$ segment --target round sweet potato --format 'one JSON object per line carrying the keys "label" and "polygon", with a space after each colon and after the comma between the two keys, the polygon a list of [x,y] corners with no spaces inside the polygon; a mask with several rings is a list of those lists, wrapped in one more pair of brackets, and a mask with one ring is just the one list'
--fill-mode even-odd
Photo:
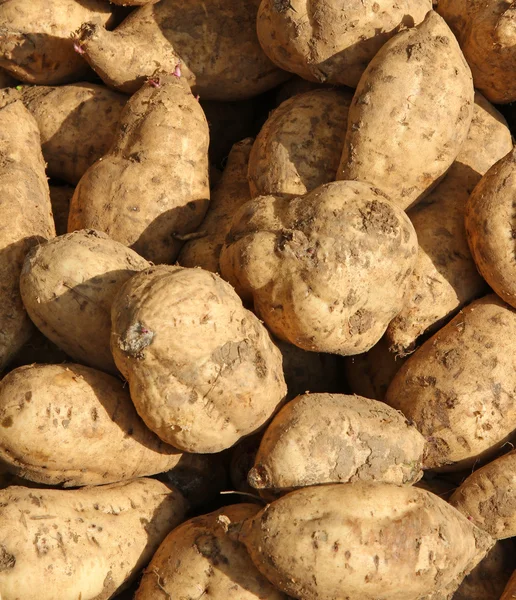
{"label": "round sweet potato", "polygon": [[165,441],[187,452],[210,453],[222,451],[263,426],[279,406],[286,394],[281,355],[272,342],[265,328],[253,314],[243,308],[241,301],[230,286],[213,273],[200,269],[160,266],[135,275],[120,290],[112,306],[112,349],[116,364],[128,381],[132,399],[138,412],[147,425]]}

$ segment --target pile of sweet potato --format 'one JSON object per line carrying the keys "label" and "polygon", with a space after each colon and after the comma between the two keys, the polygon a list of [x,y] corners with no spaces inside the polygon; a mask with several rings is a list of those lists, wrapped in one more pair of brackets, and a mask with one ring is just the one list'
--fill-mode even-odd
{"label": "pile of sweet potato", "polygon": [[516,115],[516,4],[504,0],[0,0],[0,600],[386,600],[507,600],[516,592],[516,438],[516,158],[511,131]]}

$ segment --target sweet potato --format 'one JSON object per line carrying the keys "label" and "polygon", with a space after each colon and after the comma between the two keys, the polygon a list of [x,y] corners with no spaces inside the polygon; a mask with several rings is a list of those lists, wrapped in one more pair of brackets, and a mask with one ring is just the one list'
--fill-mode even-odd
{"label": "sweet potato", "polygon": [[57,235],[62,235],[67,232],[67,228],[70,204],[74,191],[73,187],[66,185],[58,185],[50,183],[49,187],[52,210]]}
{"label": "sweet potato", "polygon": [[338,394],[316,393],[299,396],[284,406],[268,426],[261,441],[254,465],[249,474],[249,482],[256,489],[279,493],[306,486],[330,483],[344,483],[360,481],[384,482],[399,484],[413,484],[423,476],[421,468],[425,443],[423,436],[397,411],[380,402],[357,396]]}
{"label": "sweet potato", "polygon": [[406,214],[379,191],[366,183],[341,181],[323,185],[304,196],[292,199],[263,196],[244,205],[235,216],[220,258],[221,273],[245,299],[252,299],[257,313],[276,336],[306,350],[347,355],[365,352],[381,338],[389,322],[402,308],[403,297],[416,257],[417,242],[414,230]]}
{"label": "sweet potato", "polygon": [[130,482],[73,490],[39,490],[22,487],[11,487],[0,491],[0,588],[3,600],[55,600],[57,592],[61,600],[107,600],[113,597],[120,588],[134,579],[172,528],[183,521],[187,507],[186,502],[180,493],[153,479],[137,479]]}
{"label": "sweet potato", "polygon": [[417,263],[411,278],[404,308],[389,325],[386,336],[394,352],[404,354],[414,349],[420,336],[434,332],[447,321],[464,305],[488,292],[487,286],[477,270],[469,250],[464,223],[465,208],[470,193],[487,170],[512,149],[511,134],[503,117],[484,97],[477,93],[475,97],[474,115],[468,136],[458,156],[443,181],[425,200],[408,212],[417,234],[419,247]]}
{"label": "sweet potato", "polygon": [[108,372],[117,373],[110,348],[111,321],[110,316],[112,302],[118,290],[132,275],[151,266],[145,259],[121,244],[109,239],[105,234],[90,230],[84,230],[61,236],[33,248],[26,257],[20,280],[20,289],[24,306],[35,325],[54,343],[75,360]]}
{"label": "sweet potato", "polygon": [[0,458],[16,475],[46,485],[63,484],[68,487],[112,483],[167,471],[179,464],[183,455],[174,448],[165,444],[154,434],[146,428],[134,409],[128,391],[119,379],[87,367],[69,363],[61,365],[30,365],[16,369],[3,378],[0,384]]}
{"label": "sweet potato", "polygon": [[257,25],[258,37],[264,50],[274,63],[287,71],[293,72],[310,81],[323,82],[356,87],[366,66],[385,43],[402,28],[414,26],[422,21],[426,13],[432,9],[431,0],[404,0],[394,3],[387,0],[349,0],[344,3],[333,0],[319,0],[307,2],[303,0],[262,0],[258,15]]}
{"label": "sweet potato", "polygon": [[237,210],[251,198],[247,176],[247,170],[249,155],[254,139],[247,138],[234,145],[229,155],[227,163],[219,181],[212,192],[210,203],[205,218],[199,226],[199,238],[185,242],[178,256],[178,263],[185,267],[193,267],[198,266],[212,272],[220,272],[219,259],[221,250],[226,236],[230,228],[232,218]]}
{"label": "sweet potato", "polygon": [[174,599],[187,598],[197,599],[204,596],[229,600],[286,600],[286,596],[271,585],[253,564],[244,545],[230,539],[220,520],[226,519],[238,521],[253,517],[260,508],[253,504],[238,504],[225,507],[209,514],[197,517],[184,523],[172,531],[162,543],[146,570],[134,600],[154,600],[161,595]]}
{"label": "sweet potato", "polygon": [[55,235],[49,193],[37,124],[32,116],[23,105],[15,89],[0,90],[0,299],[0,372],[30,337],[32,326],[23,306],[19,290],[19,278],[25,256],[32,246]]}
{"label": "sweet potato", "polygon": [[366,181],[385,191],[403,210],[413,206],[432,190],[455,160],[468,133],[473,115],[474,92],[471,73],[454,36],[442,18],[436,12],[430,12],[419,26],[400,33],[384,45],[368,66],[359,83],[349,111],[348,128],[337,179]]}
{"label": "sweet potato", "polygon": [[516,82],[514,76],[516,65],[516,53],[514,31],[516,24],[516,11],[513,3],[506,0],[439,0],[436,10],[444,17],[453,31],[471,68],[475,86],[493,103],[507,103],[516,100]]}
{"label": "sweet potato", "polygon": [[144,87],[129,100],[122,114],[114,143],[107,155],[88,169],[77,186],[71,203],[68,227],[69,231],[87,228],[106,232],[111,238],[131,247],[144,257],[156,263],[174,262],[183,242],[175,236],[192,232],[202,221],[209,202],[208,155],[209,134],[206,119],[198,102],[192,95],[184,79],[163,74]]}
{"label": "sweet potato", "polygon": [[120,290],[112,306],[112,349],[116,364],[129,383],[131,396],[138,412],[147,425],[165,441],[187,452],[210,453],[222,451],[263,426],[287,394],[281,366],[281,354],[272,342],[265,328],[253,314],[245,310],[233,288],[214,274],[200,269],[160,266],[135,275]]}
{"label": "sweet potato", "polygon": [[100,85],[85,83],[79,83],[57,87],[43,86],[22,88],[23,102],[36,119],[40,131],[43,155],[47,164],[47,172],[49,176],[59,178],[73,185],[77,184],[84,173],[93,163],[107,153],[113,142],[121,112],[127,100],[125,96]]}
{"label": "sweet potato", "polygon": [[385,402],[403,412],[428,440],[428,450],[424,465],[428,468],[447,467],[450,471],[463,469],[498,452],[506,439],[516,430],[516,402],[512,391],[516,388],[516,311],[492,294],[472,303],[410,356],[395,376],[386,394]]}
{"label": "sweet potato", "polygon": [[172,72],[180,60],[182,71],[194,94],[198,94],[205,100],[229,101],[250,98],[270,89],[285,80],[289,75],[275,67],[260,48],[256,34],[255,21],[259,0],[242,0],[236,3],[224,0],[162,0],[157,5],[137,8],[111,33],[99,24],[89,23],[82,27],[75,38],[81,53],[107,85],[129,94],[136,92],[156,68]]}
{"label": "sweet potato", "polygon": [[494,543],[490,536],[471,523],[450,505],[433,494],[413,487],[379,483],[362,483],[315,486],[290,493],[265,507],[255,517],[229,527],[237,539],[245,544],[255,565],[273,584],[286,593],[305,600],[332,600],[337,597],[366,600],[419,600],[426,594],[433,599],[444,589],[451,592],[484,556]]}
{"label": "sweet potato", "polygon": [[352,99],[351,91],[329,90],[313,90],[293,97],[282,104],[272,113],[257,136],[249,158],[248,178],[252,196],[287,194],[294,197],[303,195],[321,185],[335,180],[346,133],[349,107]]}
{"label": "sweet potato", "polygon": [[469,477],[464,482],[451,498],[450,503],[479,527],[487,532],[496,539],[502,539],[516,537],[516,496],[514,492],[516,487],[516,451],[512,451],[477,470]]}
{"label": "sweet potato", "polygon": [[79,80],[90,72],[88,65],[79,54],[74,51],[74,45],[70,35],[85,22],[93,20],[107,27],[113,27],[116,23],[115,7],[102,0],[47,0],[43,3],[32,0],[4,0],[0,5],[0,66],[20,81],[36,84],[55,85]]}
{"label": "sweet potato", "polygon": [[516,148],[492,166],[474,189],[466,205],[465,225],[470,249],[478,269],[487,282],[497,294],[512,306],[516,307],[516,264],[514,258],[514,247],[516,232],[514,220],[514,210],[516,183]]}

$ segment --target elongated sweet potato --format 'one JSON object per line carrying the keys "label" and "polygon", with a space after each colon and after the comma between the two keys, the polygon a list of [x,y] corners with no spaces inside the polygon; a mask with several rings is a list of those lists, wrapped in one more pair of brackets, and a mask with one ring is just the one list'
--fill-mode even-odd
{"label": "elongated sweet potato", "polygon": [[49,176],[59,178],[73,185],[77,184],[84,173],[93,163],[107,153],[113,142],[121,112],[127,100],[125,96],[100,85],[85,83],[79,83],[56,87],[42,86],[22,88],[23,102],[36,119],[40,131],[43,155],[47,164],[47,172]]}
{"label": "elongated sweet potato", "polygon": [[484,97],[476,92],[474,115],[468,136],[457,158],[444,179],[434,191],[408,213],[416,231],[419,245],[417,262],[411,278],[404,308],[389,325],[386,336],[394,352],[404,354],[414,349],[420,336],[434,332],[455,314],[465,304],[487,293],[488,289],[483,278],[479,275],[469,249],[464,223],[464,216],[469,195],[487,170],[512,149],[512,138],[504,118]]}
{"label": "elongated sweet potato", "polygon": [[121,244],[109,239],[105,234],[90,230],[83,230],[57,237],[45,244],[38,245],[27,255],[20,279],[20,289],[24,305],[35,325],[54,343],[75,360],[108,372],[117,373],[110,348],[111,319],[110,314],[112,302],[119,289],[132,275],[151,266],[145,259]]}
{"label": "elongated sweet potato", "polygon": [[468,133],[473,115],[474,92],[471,73],[454,36],[442,18],[436,12],[430,12],[419,26],[400,33],[384,45],[368,66],[359,83],[350,108],[347,134],[337,179],[366,181],[385,192],[403,209],[413,206],[432,190],[455,160]]}
{"label": "elongated sweet potato", "polygon": [[383,483],[369,484],[360,482],[355,484],[315,486],[290,493],[265,507],[254,517],[230,527],[237,539],[245,544],[255,565],[273,584],[286,593],[305,600],[332,600],[336,598],[350,598],[364,600],[419,600],[423,598],[444,598],[439,592],[451,593],[484,556],[494,543],[491,537],[471,523],[450,505],[431,493],[409,486],[399,486]]}
{"label": "elongated sweet potato", "polygon": [[426,440],[399,412],[380,402],[361,397],[338,394],[316,393],[299,396],[284,406],[268,426],[261,441],[254,465],[249,474],[249,482],[256,489],[275,492],[284,492],[296,488],[329,483],[345,483],[359,481],[370,481],[400,484],[413,484],[423,476],[421,469]]}
{"label": "elongated sweet potato", "polygon": [[109,27],[116,25],[115,7],[102,0],[46,0],[42,3],[31,0],[4,0],[0,5],[0,66],[21,81],[37,84],[52,85],[81,80],[90,70],[83,58],[74,51],[71,34],[86,21],[94,21]]}
{"label": "elongated sweet potato", "polygon": [[271,585],[253,564],[244,545],[234,541],[229,537],[221,521],[225,519],[237,521],[253,517],[260,508],[252,504],[239,504],[225,507],[209,514],[197,517],[184,523],[172,531],[162,543],[146,570],[134,599],[139,600],[154,600],[160,595],[167,594],[169,598],[200,598],[204,596],[229,600],[286,600],[286,596]]}
{"label": "elongated sweet potato", "polygon": [[183,455],[174,448],[165,444],[145,426],[134,409],[128,391],[120,380],[104,373],[75,364],[57,365],[31,365],[14,370],[0,382],[0,457],[15,474],[30,480],[49,485],[63,484],[70,487],[111,483],[167,471],[179,464]]}
{"label": "elongated sweet potato", "polygon": [[180,493],[153,479],[142,478],[123,483],[72,490],[40,490],[22,487],[11,487],[0,491],[0,553],[1,558],[0,585],[2,600],[55,600],[56,592],[61,600],[107,600],[115,595],[118,590],[136,577],[171,529],[183,521],[187,508],[187,503]]}
{"label": "elongated sweet potato", "polygon": [[281,355],[261,323],[253,314],[244,309],[240,300],[232,288],[215,274],[200,269],[160,266],[133,276],[119,291],[112,307],[112,349],[116,364],[129,383],[132,400],[145,423],[165,441],[187,452],[210,453],[222,451],[263,426],[279,406],[286,394]]}
{"label": "elongated sweet potato", "polygon": [[88,169],[77,186],[71,203],[68,230],[72,231],[80,229],[94,229],[105,232],[113,239],[131,247],[144,257],[156,263],[174,262],[183,242],[177,236],[191,232],[199,225],[207,209],[210,196],[208,174],[208,126],[203,111],[184,80],[173,75],[157,75],[153,83],[145,86],[129,100],[122,114],[114,143],[107,155]]}
{"label": "elongated sweet potato", "polygon": [[195,93],[207,100],[231,101],[253,97],[272,88],[286,79],[288,75],[276,67],[263,52],[258,42],[255,25],[257,8],[260,0],[241,0],[237,3],[224,0],[162,0],[157,5],[140,7],[132,13],[111,33],[98,24],[88,23],[78,32],[76,40],[81,53],[106,84],[126,93],[134,93],[157,68],[172,72],[180,60],[183,74]]}
{"label": "elongated sweet potato", "polygon": [[55,235],[49,193],[37,124],[32,116],[22,103],[15,89],[0,90],[0,299],[0,372],[30,337],[32,326],[23,306],[19,290],[19,278],[25,256],[32,246]]}
{"label": "elongated sweet potato", "polygon": [[499,452],[504,442],[516,429],[516,403],[513,392],[516,386],[516,311],[493,294],[473,302],[410,356],[395,376],[386,394],[385,402],[402,411],[428,440],[428,450],[424,465],[428,468],[445,467],[452,471],[464,469]]}

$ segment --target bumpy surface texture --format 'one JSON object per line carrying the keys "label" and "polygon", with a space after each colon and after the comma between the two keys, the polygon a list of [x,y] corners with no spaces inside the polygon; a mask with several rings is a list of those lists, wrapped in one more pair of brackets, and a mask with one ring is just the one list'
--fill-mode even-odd
{"label": "bumpy surface texture", "polygon": [[235,216],[220,258],[222,274],[244,298],[253,300],[256,312],[276,336],[306,350],[342,354],[356,354],[367,351],[381,338],[388,324],[401,309],[408,280],[416,259],[417,243],[414,230],[406,214],[379,191],[366,183],[352,181],[327,183],[304,196],[293,199],[264,196],[245,204]]}
{"label": "bumpy surface texture", "polygon": [[272,342],[265,328],[253,314],[245,309],[233,289],[216,275],[203,270],[161,266],[136,275],[123,286],[115,299],[112,310],[112,349],[116,364],[129,382],[131,396],[138,412],[149,427],[165,441],[188,452],[213,453],[226,449],[263,426],[276,410],[286,394],[281,354]]}
{"label": "bumpy surface texture", "polygon": [[358,86],[350,108],[348,129],[338,174],[338,179],[367,181],[385,192],[404,210],[422,200],[440,180],[457,156],[470,128],[473,112],[474,92],[471,73],[453,34],[438,13],[430,12],[419,27],[402,32],[385,44],[368,66]]}

